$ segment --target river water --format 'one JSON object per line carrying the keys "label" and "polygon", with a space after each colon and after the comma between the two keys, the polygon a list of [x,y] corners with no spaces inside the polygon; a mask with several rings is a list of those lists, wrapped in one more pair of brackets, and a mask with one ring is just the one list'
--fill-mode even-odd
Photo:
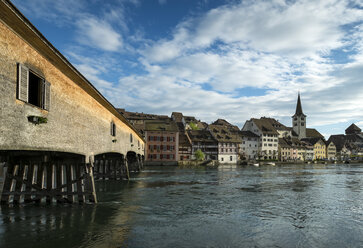
{"label": "river water", "polygon": [[99,203],[95,205],[30,205],[11,208],[0,208],[0,248],[23,247],[65,247],[69,248],[74,247],[363,247],[363,164],[358,165],[295,165],[256,167],[235,167],[227,166],[216,169],[207,168],[187,169],[172,167],[148,167],[129,182],[113,181],[96,181]]}

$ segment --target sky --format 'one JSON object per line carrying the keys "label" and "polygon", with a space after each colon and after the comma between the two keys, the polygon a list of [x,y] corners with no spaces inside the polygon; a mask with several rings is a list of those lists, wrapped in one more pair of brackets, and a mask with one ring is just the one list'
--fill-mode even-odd
{"label": "sky", "polygon": [[307,116],[307,127],[315,128],[327,138],[332,134],[341,134],[352,122],[363,129],[363,0],[304,0],[300,1],[284,0],[258,1],[188,0],[56,0],[12,0],[14,4],[55,47],[116,107],[131,111],[169,115],[174,111],[193,116],[209,123],[221,117],[241,128],[249,118],[272,117],[291,127],[291,117],[295,112],[297,96],[300,91],[303,111]]}

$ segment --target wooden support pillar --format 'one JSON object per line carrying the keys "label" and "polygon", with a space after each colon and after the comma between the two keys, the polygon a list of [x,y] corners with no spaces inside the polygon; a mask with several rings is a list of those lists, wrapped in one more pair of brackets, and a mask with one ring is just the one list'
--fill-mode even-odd
{"label": "wooden support pillar", "polygon": [[71,164],[67,164],[65,165],[66,169],[66,180],[67,200],[69,203],[73,203],[73,196],[72,183],[72,169]]}
{"label": "wooden support pillar", "polygon": [[37,203],[40,203],[41,201],[41,197],[43,173],[43,169],[44,167],[42,163],[40,162],[38,162],[36,168],[37,171],[36,176],[36,182],[35,187],[36,189],[35,193],[35,197],[34,201]]}
{"label": "wooden support pillar", "polygon": [[56,165],[56,199],[58,203],[59,203],[63,202],[62,185],[63,181],[63,177],[62,173],[63,167],[61,163],[59,162],[57,162]]}
{"label": "wooden support pillar", "polygon": [[32,201],[31,194],[32,190],[32,186],[34,174],[34,166],[33,162],[30,161],[28,164],[26,176],[25,187],[25,191],[26,193],[24,199],[24,203],[28,203]]}
{"label": "wooden support pillar", "polygon": [[85,200],[84,201],[83,189],[84,191],[82,184],[83,178],[82,180],[83,175],[84,165],[82,164],[78,164],[75,169],[76,169],[76,174],[77,184],[76,186],[78,194],[78,201],[79,203],[83,203]]}
{"label": "wooden support pillar", "polygon": [[53,184],[53,164],[49,163],[47,163],[46,168],[46,193],[47,191],[46,200],[47,204],[50,204],[52,202],[53,198],[52,194]]}
{"label": "wooden support pillar", "polygon": [[130,176],[129,172],[128,161],[127,159],[123,160],[125,161],[126,175],[126,179],[129,180],[130,180]]}
{"label": "wooden support pillar", "polygon": [[87,178],[88,184],[87,182],[88,187],[87,188],[89,200],[90,202],[97,203],[97,199],[96,194],[94,181],[93,174],[93,170],[92,163],[85,165],[87,166],[88,174],[88,180]]}
{"label": "wooden support pillar", "polygon": [[13,202],[14,204],[18,204],[20,201],[20,193],[22,189],[24,173],[24,169],[25,165],[23,161],[19,162],[18,168],[16,172],[14,170],[14,175],[16,182],[15,180],[14,194]]}

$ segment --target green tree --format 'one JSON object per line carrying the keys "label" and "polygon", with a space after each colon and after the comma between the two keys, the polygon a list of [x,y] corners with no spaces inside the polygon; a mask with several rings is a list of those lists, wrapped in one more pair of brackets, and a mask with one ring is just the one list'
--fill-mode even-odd
{"label": "green tree", "polygon": [[195,153],[195,155],[196,159],[200,161],[204,160],[205,156],[205,155],[199,148]]}
{"label": "green tree", "polygon": [[199,130],[198,126],[196,126],[198,125],[192,122],[190,122],[189,125],[192,130]]}

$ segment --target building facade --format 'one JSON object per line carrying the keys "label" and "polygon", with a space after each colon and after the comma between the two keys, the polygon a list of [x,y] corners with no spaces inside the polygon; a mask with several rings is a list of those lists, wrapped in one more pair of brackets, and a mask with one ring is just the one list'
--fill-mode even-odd
{"label": "building facade", "polygon": [[218,142],[213,136],[210,131],[206,130],[188,130],[187,133],[192,143],[192,159],[196,159],[195,154],[196,150],[201,150],[205,155],[205,159],[217,160],[218,158]]}
{"label": "building facade", "polygon": [[259,119],[253,118],[245,122],[244,127],[243,125],[242,131],[250,131],[260,137],[259,143],[258,158],[261,159],[269,159],[278,160],[278,138],[279,134],[276,130],[271,123],[270,118],[263,117]]}
{"label": "building facade", "polygon": [[145,139],[147,140],[147,144],[145,154],[146,160],[146,164],[176,164],[179,158],[178,152],[179,150],[179,131],[175,123],[171,120],[167,121],[155,120],[149,120],[145,122]]}
{"label": "building facade", "polygon": [[240,145],[239,150],[240,157],[249,160],[254,160],[258,159],[259,144],[260,138],[258,135],[250,131],[240,131],[239,134],[242,141]]}
{"label": "building facade", "polygon": [[326,156],[328,160],[336,160],[336,147],[334,143],[335,142],[329,141],[331,142],[326,142]]}
{"label": "building facade", "polygon": [[231,164],[236,164],[238,159],[238,145],[240,142],[240,140],[237,135],[232,134],[225,125],[209,125],[207,129],[210,131],[213,136],[218,142],[218,160],[220,163]]}

